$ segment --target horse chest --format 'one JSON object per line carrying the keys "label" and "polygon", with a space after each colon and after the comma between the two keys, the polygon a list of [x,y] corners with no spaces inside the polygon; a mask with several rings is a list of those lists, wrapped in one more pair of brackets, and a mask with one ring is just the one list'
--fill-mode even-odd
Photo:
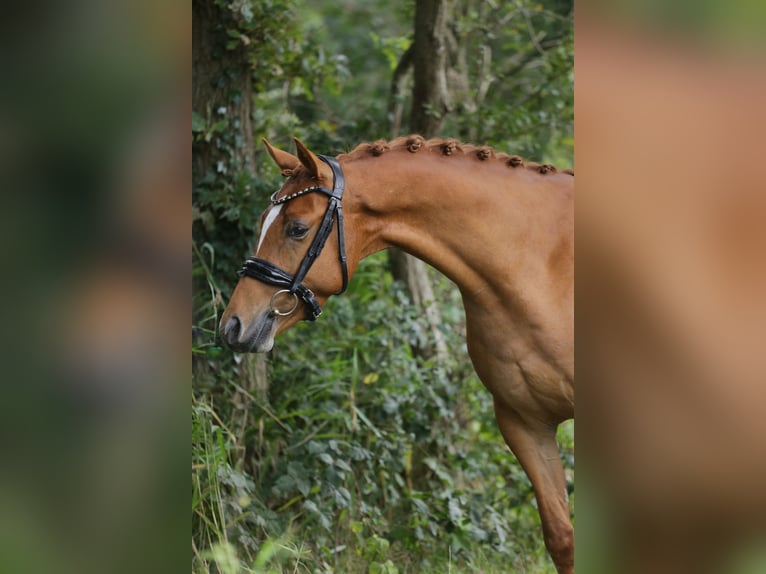
{"label": "horse chest", "polygon": [[467,338],[469,354],[478,376],[497,401],[519,412],[532,413],[534,417],[543,420],[563,420],[574,415],[574,394],[573,381],[567,376],[562,368],[545,355],[542,349],[538,349],[532,339],[520,331],[495,331],[475,324],[469,317]]}

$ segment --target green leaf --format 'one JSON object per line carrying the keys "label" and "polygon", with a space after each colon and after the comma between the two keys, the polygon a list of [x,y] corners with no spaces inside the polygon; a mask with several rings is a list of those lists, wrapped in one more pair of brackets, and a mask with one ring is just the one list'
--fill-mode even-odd
{"label": "green leaf", "polygon": [[192,132],[194,133],[203,132],[205,129],[205,122],[204,118],[197,113],[193,111],[192,114]]}

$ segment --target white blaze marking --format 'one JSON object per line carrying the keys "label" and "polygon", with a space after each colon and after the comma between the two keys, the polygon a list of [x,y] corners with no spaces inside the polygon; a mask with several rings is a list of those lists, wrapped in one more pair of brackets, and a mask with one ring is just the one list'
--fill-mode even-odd
{"label": "white blaze marking", "polygon": [[279,204],[281,205],[272,206],[265,219],[260,235],[256,251],[256,255],[257,255],[270,227],[276,219],[281,210],[283,204]]}

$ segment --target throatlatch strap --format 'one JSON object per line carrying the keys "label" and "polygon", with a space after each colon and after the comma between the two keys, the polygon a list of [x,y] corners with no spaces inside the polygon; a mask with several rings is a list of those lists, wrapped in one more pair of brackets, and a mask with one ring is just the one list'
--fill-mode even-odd
{"label": "throatlatch strap", "polygon": [[[338,237],[339,247],[339,259],[341,264],[342,278],[342,288],[334,294],[340,294],[346,291],[348,284],[348,278],[347,259],[345,247],[345,237],[342,205],[341,201],[345,190],[345,177],[341,167],[337,159],[322,155],[317,156],[331,168],[334,177],[333,184],[332,198],[337,200],[334,209],[337,214]],[[328,204],[328,211],[330,207]]]}

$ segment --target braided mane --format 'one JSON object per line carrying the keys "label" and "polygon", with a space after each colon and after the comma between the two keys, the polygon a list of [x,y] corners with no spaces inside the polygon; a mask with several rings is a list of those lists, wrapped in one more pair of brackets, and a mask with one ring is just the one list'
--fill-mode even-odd
{"label": "braided mane", "polygon": [[[490,146],[477,146],[460,142],[451,138],[435,138],[427,140],[419,135],[410,135],[396,138],[390,141],[378,140],[372,143],[362,143],[346,154],[339,156],[347,161],[351,161],[371,156],[377,157],[389,152],[397,152],[406,151],[410,153],[416,153],[424,151],[449,156],[473,156],[480,161],[499,161],[512,168],[523,168],[543,174],[554,173],[558,172],[557,168],[550,164],[545,164],[524,161],[520,156],[503,153],[496,153]],[[573,176],[574,172],[570,169],[565,169],[560,171]]]}

